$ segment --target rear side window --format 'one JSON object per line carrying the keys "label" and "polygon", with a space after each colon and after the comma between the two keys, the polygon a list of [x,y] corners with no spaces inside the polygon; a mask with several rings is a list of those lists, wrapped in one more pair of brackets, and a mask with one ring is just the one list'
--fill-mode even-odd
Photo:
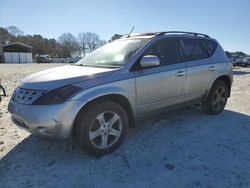
{"label": "rear side window", "polygon": [[156,55],[160,60],[160,65],[172,64],[177,63],[180,61],[180,48],[178,39],[174,38],[166,38],[157,41],[148,48],[143,55]]}
{"label": "rear side window", "polygon": [[203,43],[204,42],[210,53],[210,55],[214,55],[213,54],[215,51],[217,47],[217,42],[216,42],[212,40],[202,39]]}
{"label": "rear side window", "polygon": [[183,48],[183,52],[184,60],[187,61],[196,60],[205,58],[209,57],[209,56],[208,52],[206,48],[202,43],[200,40],[192,38],[183,38],[182,40]]}

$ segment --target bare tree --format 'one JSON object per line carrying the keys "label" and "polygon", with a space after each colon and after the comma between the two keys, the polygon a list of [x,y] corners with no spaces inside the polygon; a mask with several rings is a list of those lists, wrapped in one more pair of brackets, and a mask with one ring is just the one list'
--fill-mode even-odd
{"label": "bare tree", "polygon": [[11,41],[11,37],[12,39],[11,33],[10,35],[8,31],[7,30],[7,29],[0,27],[0,44],[6,44]]}
{"label": "bare tree", "polygon": [[6,28],[10,34],[17,37],[17,36],[21,36],[25,33],[24,32],[15,26],[10,26]]}
{"label": "bare tree", "polygon": [[86,35],[83,31],[82,33],[78,33],[78,38],[77,36],[78,43],[82,53],[83,57],[85,57],[86,53]]}
{"label": "bare tree", "polygon": [[64,33],[58,37],[59,41],[62,45],[62,51],[63,57],[69,57],[73,55],[73,54],[78,52],[79,50],[79,46],[77,42],[76,37],[74,36],[70,33]]}
{"label": "bare tree", "polygon": [[89,53],[95,50],[106,43],[106,41],[100,39],[98,35],[96,33],[88,32],[83,32],[78,34],[78,42],[82,52],[83,56],[85,56],[87,52],[88,53]]}

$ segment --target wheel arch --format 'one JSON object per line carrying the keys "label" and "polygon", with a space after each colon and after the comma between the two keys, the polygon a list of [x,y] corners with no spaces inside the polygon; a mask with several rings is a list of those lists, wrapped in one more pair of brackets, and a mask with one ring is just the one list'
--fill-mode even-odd
{"label": "wheel arch", "polygon": [[213,81],[213,82],[206,94],[203,99],[204,100],[208,95],[212,87],[217,80],[220,80],[226,83],[227,87],[228,87],[229,93],[228,97],[230,97],[231,93],[231,87],[232,83],[230,77],[227,75],[222,75],[218,77]]}
{"label": "wheel arch", "polygon": [[220,80],[226,83],[227,86],[229,91],[229,96],[227,97],[230,97],[231,93],[231,83],[232,85],[230,77],[227,75],[223,75],[219,77],[214,81],[219,80]]}
{"label": "wheel arch", "polygon": [[120,94],[105,94],[105,95],[94,98],[89,101],[80,109],[75,118],[71,133],[72,132],[73,133],[76,123],[78,117],[79,119],[79,115],[83,113],[92,106],[98,103],[106,101],[111,101],[116,103],[122,106],[123,108],[126,112],[128,116],[129,123],[129,127],[135,127],[135,116],[134,111],[128,99],[124,96]]}

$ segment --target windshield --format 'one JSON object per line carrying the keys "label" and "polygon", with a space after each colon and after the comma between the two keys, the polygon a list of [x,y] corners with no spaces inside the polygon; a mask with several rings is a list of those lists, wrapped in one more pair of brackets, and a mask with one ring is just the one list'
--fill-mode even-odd
{"label": "windshield", "polygon": [[114,68],[123,66],[135,52],[145,45],[145,44],[149,39],[135,39],[128,38],[130,39],[122,39],[114,41],[103,46],[99,48],[82,59],[75,64],[78,65],[96,67],[114,67]]}

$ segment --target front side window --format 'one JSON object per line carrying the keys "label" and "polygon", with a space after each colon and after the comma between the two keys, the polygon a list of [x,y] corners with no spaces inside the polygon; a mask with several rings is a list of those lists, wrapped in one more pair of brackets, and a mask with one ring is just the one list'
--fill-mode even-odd
{"label": "front side window", "polygon": [[144,46],[149,39],[142,38],[138,39],[136,38],[125,38],[127,39],[122,39],[114,41],[103,46],[91,53],[81,60],[76,63],[76,65],[88,66],[93,67],[102,67],[115,68],[120,67],[127,63],[130,57],[142,47]]}
{"label": "front side window", "polygon": [[148,55],[153,55],[157,56],[160,60],[160,65],[163,65],[176,63],[180,61],[180,51],[178,39],[174,38],[164,38],[166,39],[161,39],[157,41],[153,44],[144,52],[143,56]]}
{"label": "front side window", "polygon": [[209,57],[209,55],[205,47],[200,40],[193,38],[185,38],[183,39],[182,40],[183,48],[183,52],[184,60],[189,61],[194,60],[201,59]]}

